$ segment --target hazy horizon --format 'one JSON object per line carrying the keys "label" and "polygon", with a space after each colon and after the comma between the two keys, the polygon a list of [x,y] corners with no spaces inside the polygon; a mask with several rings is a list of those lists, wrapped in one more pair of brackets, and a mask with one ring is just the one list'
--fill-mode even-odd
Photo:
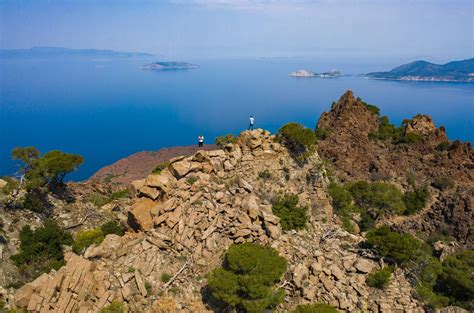
{"label": "hazy horizon", "polygon": [[108,1],[57,1],[53,0],[19,1],[2,0],[0,4],[0,49],[25,49],[37,46],[50,46],[83,49],[87,48],[134,52],[145,52],[168,58],[212,58],[299,57],[362,60],[370,59],[383,61],[400,62],[422,59],[439,63],[474,57],[474,2],[466,0],[450,1],[384,1],[364,0],[355,2],[316,0],[283,1],[279,0],[220,0]]}

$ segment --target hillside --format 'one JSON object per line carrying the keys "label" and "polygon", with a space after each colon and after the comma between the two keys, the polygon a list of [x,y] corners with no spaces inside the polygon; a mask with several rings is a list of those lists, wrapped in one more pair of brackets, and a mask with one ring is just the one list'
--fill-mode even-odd
{"label": "hillside", "polygon": [[[398,128],[380,115],[380,109],[354,97],[349,90],[327,112],[323,112],[314,131],[295,123],[285,124],[276,135],[262,129],[243,131],[238,137],[227,136],[218,147],[189,152],[186,148],[160,151],[145,162],[140,153],[106,168],[84,183],[69,183],[62,194],[56,191],[47,196],[51,206],[51,216],[60,228],[54,228],[41,212],[23,210],[18,196],[14,210],[7,201],[11,195],[0,193],[0,210],[3,217],[0,243],[0,298],[4,305],[34,312],[305,312],[302,305],[313,305],[311,312],[430,312],[436,308],[442,312],[467,312],[472,309],[473,159],[471,144],[448,141],[444,128],[436,128],[429,116],[417,115]],[[59,261],[65,264],[38,272],[38,263],[24,261],[40,252],[36,248],[40,243],[50,251],[61,250]],[[110,175],[140,178],[130,183],[129,189],[111,192]],[[171,157],[151,174],[153,162],[161,162],[179,152],[188,151],[182,156]],[[54,236],[63,231],[67,244],[59,245]],[[42,254],[39,265],[51,261]],[[31,225],[38,235],[21,227]]]}
{"label": "hillside", "polygon": [[399,66],[387,72],[375,72],[366,74],[367,77],[375,79],[405,80],[428,81],[442,81],[465,82],[474,82],[474,58],[460,61],[454,61],[441,65],[432,63],[425,61],[417,61]]}

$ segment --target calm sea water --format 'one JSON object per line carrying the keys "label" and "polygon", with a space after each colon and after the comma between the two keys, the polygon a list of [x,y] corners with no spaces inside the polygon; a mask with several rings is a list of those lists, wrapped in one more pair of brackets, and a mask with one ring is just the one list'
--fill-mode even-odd
{"label": "calm sea water", "polygon": [[418,113],[430,114],[437,125],[445,125],[450,139],[474,140],[474,84],[376,81],[354,76],[335,79],[300,79],[287,76],[291,71],[302,68],[323,71],[335,68],[354,74],[385,69],[368,64],[357,64],[290,59],[261,59],[257,60],[241,60],[193,61],[201,65],[199,69],[175,72],[156,72],[141,70],[139,66],[152,60],[0,60],[0,176],[15,173],[16,166],[9,156],[11,149],[17,146],[34,145],[43,152],[54,149],[84,155],[86,162],[71,178],[75,180],[84,180],[100,168],[135,152],[170,146],[195,144],[197,136],[202,132],[208,144],[217,136],[228,133],[237,133],[247,127],[249,114],[255,115],[256,125],[274,132],[285,122],[296,121],[313,128],[322,112],[329,109],[331,102],[337,100],[348,88],[367,102],[375,104],[397,124]]}

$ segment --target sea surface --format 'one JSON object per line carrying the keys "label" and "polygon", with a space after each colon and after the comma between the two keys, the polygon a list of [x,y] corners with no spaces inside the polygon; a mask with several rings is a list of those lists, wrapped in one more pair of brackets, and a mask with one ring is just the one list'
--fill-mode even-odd
{"label": "sea surface", "polygon": [[[138,151],[158,149],[162,147],[197,144],[197,137],[202,132],[206,143],[213,142],[216,136],[231,133],[237,134],[247,128],[249,114],[255,115],[256,126],[275,132],[281,125],[294,120],[313,129],[321,114],[348,89],[368,103],[374,104],[397,125],[404,119],[419,113],[425,113],[432,116],[436,125],[445,125],[450,138],[473,142],[474,136],[474,84],[462,83],[410,82],[369,80],[355,74],[388,69],[392,67],[377,64],[290,58],[238,60],[184,60],[199,64],[201,68],[185,71],[156,72],[140,69],[141,65],[157,60],[132,59],[118,60],[86,60],[80,59],[46,60],[18,59],[0,60],[0,176],[13,174],[17,169],[16,163],[10,159],[10,151],[17,146],[35,146],[43,152],[55,149],[83,155],[86,163],[68,177],[74,180],[86,179],[100,168]],[[290,77],[288,73],[299,69],[307,69],[319,72],[336,69],[353,75],[334,79],[311,78],[307,79]]]}

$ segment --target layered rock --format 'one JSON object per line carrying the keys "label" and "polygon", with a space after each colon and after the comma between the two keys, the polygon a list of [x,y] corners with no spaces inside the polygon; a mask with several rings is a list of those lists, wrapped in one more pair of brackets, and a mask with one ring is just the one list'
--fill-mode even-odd
{"label": "layered rock", "polygon": [[[263,130],[242,132],[237,143],[225,146],[222,150],[200,151],[191,156],[172,159],[168,168],[158,175],[151,175],[141,181],[133,183],[137,195],[132,204],[121,215],[121,220],[131,228],[125,236],[108,235],[100,245],[88,247],[83,256],[68,254],[67,265],[55,273],[45,274],[18,290],[15,298],[16,306],[37,312],[95,312],[115,300],[122,301],[130,312],[154,312],[166,309],[182,312],[207,312],[206,306],[201,295],[206,285],[204,277],[212,269],[221,265],[223,252],[233,243],[254,242],[275,247],[288,261],[288,268],[281,283],[286,293],[285,302],[276,309],[285,313],[299,303],[326,302],[344,311],[376,311],[388,312],[392,309],[419,311],[420,304],[410,296],[410,287],[402,273],[397,273],[390,286],[390,293],[378,292],[379,296],[373,297],[374,290],[366,286],[365,279],[371,270],[380,267],[377,263],[360,255],[357,245],[365,238],[347,233],[332,222],[332,209],[326,192],[327,178],[318,155],[314,154],[304,166],[296,164],[284,147],[274,141],[274,136]],[[278,217],[272,213],[271,202],[279,194],[286,192],[297,194],[302,205],[309,206],[307,229],[300,231],[283,231]],[[170,280],[162,279],[164,273],[170,276]]]}

